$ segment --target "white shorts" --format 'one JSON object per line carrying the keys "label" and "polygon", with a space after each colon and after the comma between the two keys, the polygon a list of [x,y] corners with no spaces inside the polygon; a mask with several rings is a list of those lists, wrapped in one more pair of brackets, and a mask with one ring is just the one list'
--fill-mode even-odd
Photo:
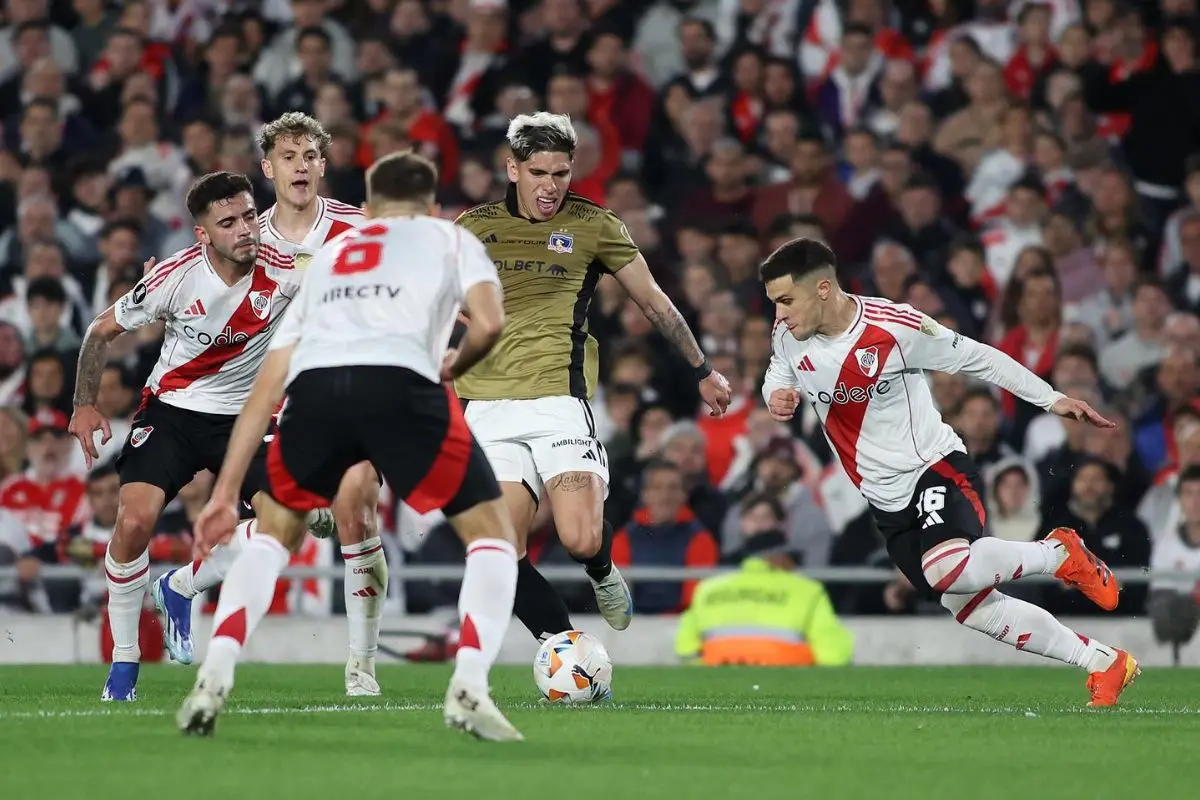
{"label": "white shorts", "polygon": [[499,482],[522,483],[539,500],[545,484],[560,474],[577,471],[598,474],[604,483],[606,497],[609,478],[607,455],[602,444],[595,436],[595,423],[590,407],[585,400],[568,396],[554,396],[532,399],[510,400],[471,400],[467,405],[465,417],[473,435],[484,451]]}

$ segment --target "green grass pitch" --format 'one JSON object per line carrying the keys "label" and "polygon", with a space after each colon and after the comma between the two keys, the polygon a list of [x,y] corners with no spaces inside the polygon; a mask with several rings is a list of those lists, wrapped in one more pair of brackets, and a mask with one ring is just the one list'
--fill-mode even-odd
{"label": "green grass pitch", "polygon": [[1099,799],[1114,797],[1176,798],[1193,796],[1200,781],[1200,670],[1148,670],[1114,711],[1087,711],[1083,673],[1070,669],[932,668],[818,670],[617,668],[613,704],[571,709],[536,702],[529,668],[501,668],[494,675],[495,696],[528,741],[504,745],[479,742],[443,727],[439,709],[450,669],[440,666],[388,666],[379,671],[385,697],[354,701],[343,697],[341,667],[247,665],[240,669],[238,685],[212,740],[185,738],[173,727],[175,709],[193,681],[191,668],[144,667],[136,704],[117,706],[98,702],[105,667],[0,667],[0,798],[156,798],[163,800],[234,798],[350,800],[586,798],[916,798]]}

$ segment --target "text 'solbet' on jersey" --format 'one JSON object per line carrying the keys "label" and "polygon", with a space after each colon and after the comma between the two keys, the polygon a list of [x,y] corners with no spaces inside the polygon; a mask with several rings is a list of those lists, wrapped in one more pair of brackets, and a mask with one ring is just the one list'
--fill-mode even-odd
{"label": "text 'solbet' on jersey", "polygon": [[457,222],[481,239],[500,276],[504,292],[507,323],[501,339],[489,355],[454,386],[461,398],[478,400],[529,399],[552,396],[590,398],[596,386],[598,374],[597,342],[588,334],[587,312],[597,284],[605,272],[616,273],[639,254],[623,223],[612,212],[570,192],[557,215],[542,223],[519,216],[514,186],[510,185],[506,198],[465,212]]}

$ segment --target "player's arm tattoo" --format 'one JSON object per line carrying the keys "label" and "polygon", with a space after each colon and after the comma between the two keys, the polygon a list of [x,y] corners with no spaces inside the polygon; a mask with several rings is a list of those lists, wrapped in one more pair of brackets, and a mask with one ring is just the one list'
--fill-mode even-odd
{"label": "player's arm tattoo", "polygon": [[691,366],[698,367],[705,361],[704,353],[681,313],[664,295],[665,307],[658,307],[649,304],[644,310],[647,318],[662,335],[681,353]]}
{"label": "player's arm tattoo", "polygon": [[94,405],[96,401],[102,374],[107,364],[107,351],[109,342],[125,330],[116,321],[111,307],[94,320],[88,328],[79,352],[74,398],[74,406]]}

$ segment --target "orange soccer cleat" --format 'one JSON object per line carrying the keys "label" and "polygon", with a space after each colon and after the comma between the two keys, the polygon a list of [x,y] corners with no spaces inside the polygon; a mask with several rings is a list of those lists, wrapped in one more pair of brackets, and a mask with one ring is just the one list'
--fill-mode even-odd
{"label": "orange soccer cleat", "polygon": [[1074,529],[1060,527],[1053,530],[1046,538],[1058,541],[1064,548],[1067,554],[1066,558],[1053,575],[1066,585],[1077,589],[1098,606],[1107,611],[1113,611],[1118,605],[1120,587],[1115,577],[1105,563],[1094,555],[1085,545]]}
{"label": "orange soccer cleat", "polygon": [[1140,673],[1140,669],[1136,660],[1126,651],[1114,647],[1116,651],[1116,659],[1107,670],[1089,673],[1087,681],[1087,687],[1091,695],[1091,699],[1088,704],[1089,707],[1109,707],[1117,705],[1120,696],[1126,687],[1130,686]]}

